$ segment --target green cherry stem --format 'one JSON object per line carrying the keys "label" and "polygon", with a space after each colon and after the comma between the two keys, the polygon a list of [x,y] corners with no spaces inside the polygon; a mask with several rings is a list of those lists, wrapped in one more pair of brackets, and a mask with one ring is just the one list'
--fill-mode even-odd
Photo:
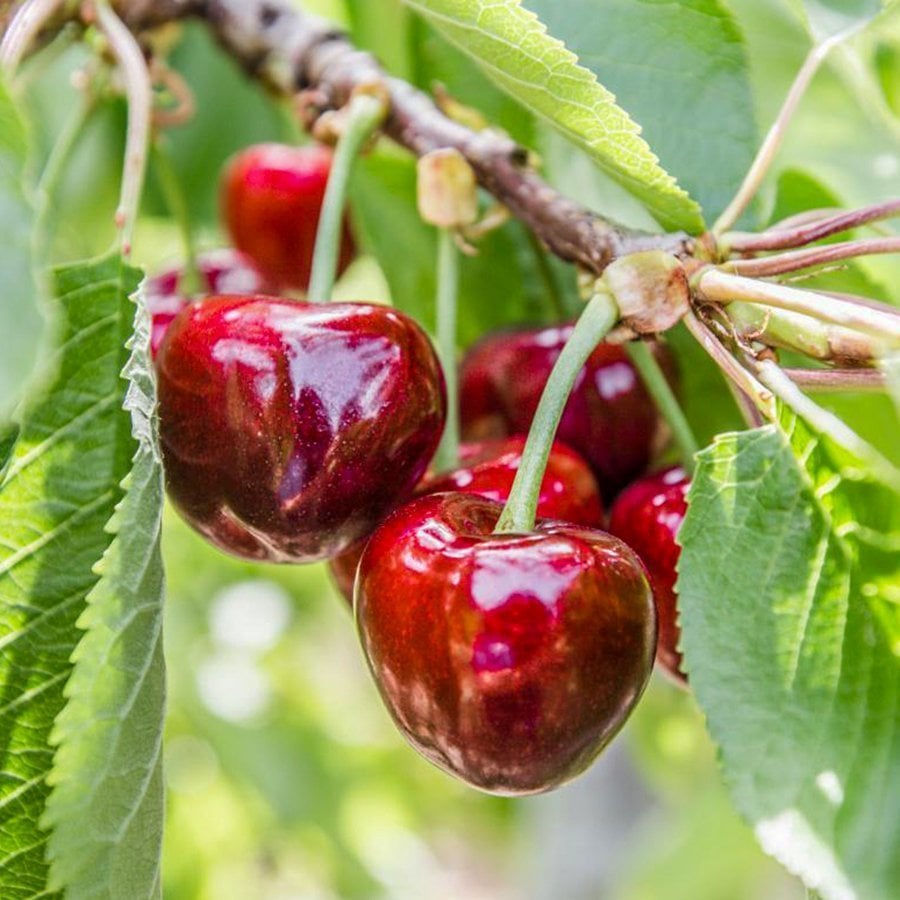
{"label": "green cherry stem", "polygon": [[579,373],[596,347],[606,336],[619,319],[619,310],[612,296],[604,292],[595,294],[585,307],[574,328],[573,332],[553,367],[541,397],[530,429],[519,467],[507,502],[495,528],[495,533],[521,533],[531,531],[534,526],[540,489],[553,441],[568,398]]}
{"label": "green cherry stem", "polygon": [[318,225],[308,297],[310,302],[327,302],[330,298],[335,281],[339,252],[343,217],[349,178],[354,161],[365,143],[381,123],[385,114],[385,106],[382,101],[372,96],[361,94],[353,98],[348,105],[341,135],[337,143]]}
{"label": "green cherry stem", "polygon": [[438,232],[437,287],[436,301],[438,354],[444,371],[447,397],[447,418],[444,432],[435,457],[435,465],[439,471],[449,470],[458,466],[460,433],[457,368],[457,306],[459,275],[459,265],[458,252],[452,231],[442,227]]}
{"label": "green cherry stem", "polygon": [[157,136],[152,145],[153,171],[168,207],[179,229],[185,258],[183,270],[178,287],[181,293],[191,296],[203,291],[203,287],[196,259],[196,244],[187,201],[181,184],[162,136]]}
{"label": "green cherry stem", "polygon": [[695,466],[695,455],[698,451],[699,447],[690,425],[666,377],[648,344],[642,341],[636,341],[627,345],[626,349],[632,362],[636,367],[645,386],[652,397],[657,407],[671,429],[680,454],[682,465],[688,475],[692,474]]}

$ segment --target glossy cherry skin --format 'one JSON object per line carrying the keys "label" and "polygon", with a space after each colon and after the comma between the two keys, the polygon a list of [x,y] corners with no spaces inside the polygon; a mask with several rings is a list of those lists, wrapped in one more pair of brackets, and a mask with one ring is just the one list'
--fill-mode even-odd
{"label": "glossy cherry skin", "polygon": [[655,608],[644,570],[634,553],[619,540],[603,531],[541,519],[533,533],[493,535],[502,505],[469,494],[443,493],[416,499],[393,513],[371,536],[361,559],[355,590],[357,622],[366,658],[387,708],[409,742],[431,762],[481,790],[511,796],[550,790],[582,772],[622,726],[641,695],[651,671],[656,640]]}
{"label": "glossy cherry skin", "polygon": [[[526,438],[520,435],[509,438],[461,444],[459,451],[459,466],[450,472],[428,473],[415,491],[417,495],[451,491],[469,493],[499,502],[506,502],[520,464]],[[589,468],[579,455],[559,442],[553,442],[540,491],[537,510],[538,516],[599,528],[602,521],[603,509],[596,482]],[[332,560],[328,566],[342,595],[352,604],[354,578],[365,544],[365,538]]]}
{"label": "glossy cherry skin", "polygon": [[[199,254],[195,262],[202,282],[202,294],[249,294],[264,293],[270,288],[249,257],[233,249],[223,248]],[[192,300],[179,290],[183,269],[176,267],[158,274],[147,281],[145,289],[145,298],[152,318],[151,333],[151,353],[155,360],[166,331],[175,317]]]}
{"label": "glossy cherry skin", "polygon": [[410,318],[388,307],[362,303],[311,304],[260,296],[222,296],[203,299],[183,310],[168,329],[158,360],[160,430],[169,496],[187,521],[219,548],[243,558],[283,562],[308,562],[333,556],[373,529],[386,513],[409,495],[425,471],[439,440],[445,418],[445,395],[442,371],[428,338]]}
{"label": "glossy cherry skin", "polygon": [[[611,497],[643,471],[650,462],[661,421],[654,404],[623,347],[601,343],[578,376],[557,431],[557,438],[579,452],[591,465],[605,497]],[[464,438],[473,439],[527,432],[550,372],[572,330],[572,324],[542,328],[526,328],[491,334],[473,346],[463,360],[460,372],[461,415]]]}
{"label": "glossy cherry skin", "polygon": [[[267,279],[277,288],[307,290],[309,285],[316,234],[332,160],[332,152],[324,146],[297,147],[276,143],[266,143],[249,147],[233,157],[224,170],[220,191],[220,201],[224,220],[235,246],[250,256]],[[345,222],[339,258],[339,271],[343,271],[354,257],[354,243]]]}
{"label": "glossy cherry skin", "polygon": [[676,594],[675,587],[677,578],[676,565],[681,551],[675,539],[687,511],[686,495],[691,481],[681,467],[673,467],[644,477],[628,487],[617,499],[611,510],[609,530],[628,544],[642,560],[649,574],[657,608],[659,631],[656,662],[677,681],[684,682],[685,676],[681,669],[681,655],[678,650],[680,631],[677,621]]}

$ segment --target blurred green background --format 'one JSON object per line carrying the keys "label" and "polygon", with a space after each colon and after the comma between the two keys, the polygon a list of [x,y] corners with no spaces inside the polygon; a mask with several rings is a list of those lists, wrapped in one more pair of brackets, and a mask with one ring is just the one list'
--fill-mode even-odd
{"label": "blurred green background", "polygon": [[[166,624],[170,691],[166,760],[170,804],[165,850],[165,896],[174,900],[385,898],[525,900],[774,900],[804,897],[802,887],[766,858],[733,812],[718,779],[715,755],[691,696],[657,677],[621,737],[585,777],[550,796],[515,801],[481,796],[437,771],[408,748],[389,721],[361,660],[351,615],[322,568],[248,566],[221,556],[170,514],[164,536],[169,592]],[[806,101],[753,216],[758,223],[812,204],[858,204],[880,200],[900,185],[899,25],[889,22],[823,72]],[[407,13],[398,0],[323,0],[302,4],[345,24],[396,73],[427,86],[437,81],[543,155],[549,180],[626,222],[646,224],[645,216],[569,147],[492,88],[473,66]],[[198,26],[175,32],[171,61],[197,95],[197,116],[166,139],[203,247],[222,245],[217,216],[217,179],[222,163],[237,149],[260,140],[299,140],[290,112],[247,81]],[[414,163],[383,143],[360,168],[353,183],[353,220],[366,250],[338,286],[341,297],[392,299],[430,323],[433,292],[433,235],[418,222],[412,200]],[[54,195],[54,261],[99,253],[112,242],[125,119],[124,104],[114,99],[94,114]],[[520,225],[511,222],[483,244],[479,257],[463,263],[461,343],[503,323],[552,317],[548,282]],[[809,44],[789,5],[779,0],[730,0],[747,43],[754,108],[742,110],[751,137],[771,120]],[[40,167],[73,107],[74,91],[59,89],[85,57],[79,48],[62,48],[31,63],[27,73]],[[741,423],[717,375],[677,332],[671,339],[681,360],[685,407],[703,438]],[[182,247],[151,170],[135,244],[137,261],[152,271],[179,257]],[[883,397],[825,398],[895,459],[900,450],[884,423],[891,409]],[[845,285],[897,302],[898,263],[885,258],[839,274]],[[551,276],[565,303],[572,303],[575,274],[554,262]]]}

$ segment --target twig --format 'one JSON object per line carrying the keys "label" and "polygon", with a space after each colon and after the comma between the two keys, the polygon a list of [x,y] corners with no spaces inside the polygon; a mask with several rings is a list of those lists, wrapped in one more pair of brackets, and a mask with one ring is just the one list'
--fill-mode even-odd
{"label": "twig", "polygon": [[384,128],[386,134],[418,156],[437,149],[454,148],[460,151],[474,170],[480,184],[532,230],[554,254],[598,274],[616,257],[641,250],[662,249],[684,258],[691,252],[692,240],[683,233],[656,235],[622,229],[555,191],[529,167],[527,152],[504,134],[490,130],[474,131],[444,115],[429,97],[401,80],[389,78],[371,55],[357,50],[333,25],[297,9],[289,0],[117,0],[116,9],[133,33],[192,16],[204,20],[225,50],[249,72],[278,93],[290,96],[313,87],[330,109],[344,106],[356,87],[380,84],[387,88],[392,113]]}

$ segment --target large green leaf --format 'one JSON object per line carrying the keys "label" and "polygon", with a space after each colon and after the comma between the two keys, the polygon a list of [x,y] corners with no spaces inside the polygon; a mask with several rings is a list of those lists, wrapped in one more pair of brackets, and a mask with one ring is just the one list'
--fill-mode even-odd
{"label": "large green leaf", "polygon": [[900,882],[900,500],[897,490],[878,481],[865,463],[789,416],[784,430],[775,426],[724,435],[700,455],[679,540],[683,544],[678,581],[685,659],[691,685],[719,747],[724,774],[737,808],[750,820],[763,847],[825,897],[888,900]]}
{"label": "large green leaf", "polygon": [[77,625],[86,631],[73,656],[74,668],[64,692],[69,701],[58,718],[51,740],[58,745],[54,768],[47,780],[53,787],[43,825],[52,831],[49,846],[52,887],[64,890],[69,899],[85,897],[139,898],[160,896],[160,863],[164,802],[161,755],[165,692],[165,677],[162,640],[163,573],[160,544],[163,497],[162,471],[156,432],[154,383],[149,356],[149,315],[140,308],[133,355],[124,372],[129,384],[125,407],[131,413],[133,435],[138,445],[131,471],[124,482],[125,495],[107,528],[114,537],[96,571],[102,577],[87,598],[87,607]]}
{"label": "large green leaf", "polygon": [[644,136],[664,166],[697,199],[710,221],[728,204],[752,161],[758,141],[743,37],[721,0],[605,0],[601,4],[593,0],[524,0],[525,5],[539,16],[552,34],[561,39],[616,97],[619,104],[641,124]]}
{"label": "large green leaf", "polygon": [[121,373],[128,356],[125,343],[131,333],[134,309],[127,296],[135,289],[139,275],[115,256],[97,262],[65,267],[56,272],[56,295],[59,314],[58,347],[53,370],[23,414],[21,430],[0,486],[0,728],[0,895],[6,900],[44,896],[47,890],[46,833],[39,825],[49,790],[47,780],[54,758],[49,738],[53,723],[65,704],[64,689],[71,670],[71,655],[83,633],[76,625],[88,594],[99,581],[95,567],[113,539],[105,528],[122,495],[121,482],[129,470],[136,443],[130,434],[130,417],[123,407],[126,385]]}
{"label": "large green leaf", "polygon": [[33,268],[32,250],[33,210],[26,188],[26,170],[29,151],[29,143],[25,125],[0,77],[0,268],[3,300],[0,304],[0,414],[8,413],[33,368],[43,327],[43,320],[38,307],[38,287]]}
{"label": "large green leaf", "polygon": [[589,152],[597,163],[642,202],[663,226],[699,231],[703,223],[697,206],[664,170],[639,133],[640,129],[616,103],[612,94],[598,82],[594,73],[579,64],[576,56],[561,42],[548,34],[540,20],[517,0],[405,0],[409,6],[426,16],[448,38],[476,59],[495,82],[530,109],[549,120],[571,140]]}

